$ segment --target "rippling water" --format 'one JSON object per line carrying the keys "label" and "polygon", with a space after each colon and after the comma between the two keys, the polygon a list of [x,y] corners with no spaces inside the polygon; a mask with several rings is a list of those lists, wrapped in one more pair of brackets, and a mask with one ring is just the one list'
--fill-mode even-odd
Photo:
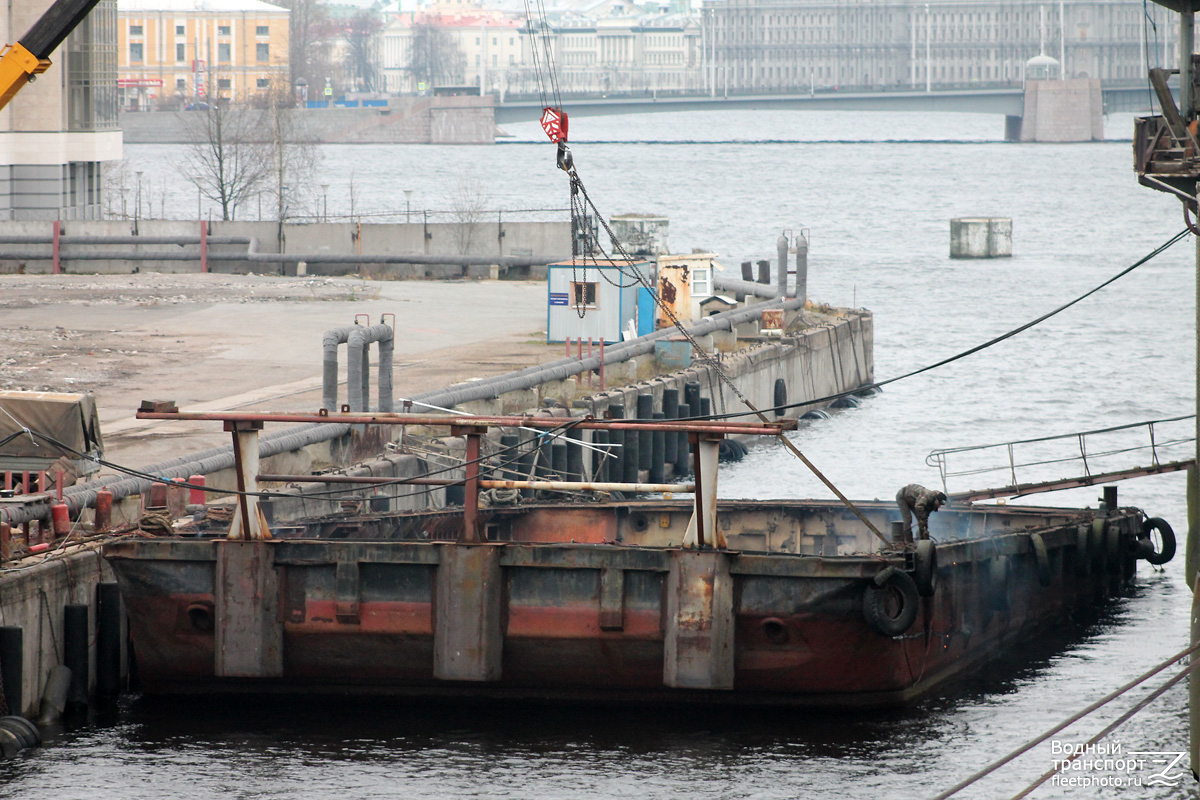
{"label": "rippling water", "polygon": [[[49,746],[0,765],[0,794],[24,798],[529,797],[918,798],[936,793],[1187,644],[1188,600],[1179,557],[1160,574],[1141,564],[1138,590],[1099,619],[1031,644],[990,670],[904,711],[858,715],[630,710],[296,703],[291,707],[151,702],[135,698],[59,734]],[[1135,185],[1128,142],[1058,145],[1002,143],[1000,118],[964,115],[717,112],[573,120],[576,163],[596,203],[608,213],[657,212],[669,215],[674,249],[709,248],[730,263],[772,256],[780,227],[811,229],[810,294],[820,300],[874,311],[876,376],[886,378],[970,347],[1079,295],[1160,244],[1182,227],[1178,202]],[[1108,289],[1036,329],[947,368],[901,383],[794,436],[801,448],[851,497],[889,497],[905,482],[938,483],[924,459],[929,450],[1076,431],[1192,412],[1194,401],[1194,245],[1187,240]],[[515,139],[493,147],[365,146],[322,148],[331,210],[344,205],[352,172],[361,209],[403,209],[403,189],[414,189],[413,206],[447,207],[464,175],[497,207],[543,207],[566,197],[566,184],[534,125],[511,126]],[[829,493],[778,446],[758,445],[751,459],[723,471],[721,493],[730,497],[825,497]],[[950,218],[985,215],[1013,217],[1014,258],[994,261],[951,261],[947,256]],[[1125,750],[1180,751],[1186,749],[1186,697],[1176,688],[1120,730]],[[1173,474],[1123,483],[1122,500],[1186,528],[1183,479]],[[1009,797],[1052,766],[1047,743],[961,797]],[[1177,797],[1184,788],[1045,787],[1035,797]],[[128,158],[151,175],[171,175],[180,150],[165,146],[128,146]],[[194,189],[171,183],[161,203],[180,217],[194,210]],[[1122,705],[1059,736],[1080,743],[1123,710]],[[1043,497],[1046,503],[1095,505],[1098,487]],[[1109,136],[1127,136],[1130,118],[1109,119]]]}

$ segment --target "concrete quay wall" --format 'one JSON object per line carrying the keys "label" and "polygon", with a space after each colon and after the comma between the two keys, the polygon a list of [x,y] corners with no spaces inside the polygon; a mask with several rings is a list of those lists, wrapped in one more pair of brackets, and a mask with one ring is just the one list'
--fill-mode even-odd
{"label": "concrete quay wall", "polygon": [[[787,404],[801,404],[778,415],[767,411],[768,419],[794,419],[829,402],[814,403],[817,399],[853,390],[873,382],[873,319],[869,312],[850,311],[827,323],[777,339],[761,339],[752,325],[699,338],[698,343],[708,351],[717,353],[721,370],[756,408],[767,409],[774,407],[778,381],[784,382]],[[596,392],[586,385],[587,373],[521,390],[505,392],[491,399],[460,404],[456,410],[482,415],[547,414],[564,418],[587,414],[601,419],[613,404],[623,404],[626,418],[636,417],[638,394],[650,394],[655,412],[662,411],[664,390],[677,389],[681,403],[687,383],[699,383],[701,397],[709,398],[714,413],[747,411],[745,406],[712,366],[698,361],[686,369],[665,372],[652,353],[606,366],[606,381],[611,388]],[[453,437],[434,438],[431,446],[445,456],[446,461],[434,456],[389,455],[376,457],[344,470],[347,475],[409,479],[458,463],[465,457],[465,439]],[[418,510],[445,506],[445,490],[423,486],[391,487],[372,501],[373,490],[364,484],[356,494],[378,511]],[[294,486],[266,503],[271,521],[284,521],[333,511],[316,498],[335,487],[331,484],[315,483]],[[439,437],[445,429],[408,429],[408,435]],[[493,447],[499,447],[501,430],[491,430],[487,436]],[[591,458],[584,458],[585,481],[593,479]],[[584,430],[579,433],[584,445],[592,444],[593,432]],[[532,440],[535,433],[517,430],[523,444]],[[754,339],[748,346],[739,346],[738,335]],[[403,434],[397,427],[389,433],[396,442]],[[462,478],[461,469],[440,476]],[[231,485],[233,474],[230,470],[221,485]],[[667,463],[663,473],[670,478],[675,470]]]}
{"label": "concrete quay wall", "polygon": [[[493,97],[393,97],[386,108],[353,108],[293,109],[283,112],[289,116],[289,127],[307,143],[334,144],[488,144],[494,142],[496,133]],[[126,143],[154,143],[185,144],[195,141],[204,111],[150,111],[146,112],[120,112],[118,121]],[[246,109],[245,113],[262,117],[254,123],[254,130],[271,131],[265,110]]]}
{"label": "concrete quay wall", "polygon": [[[440,223],[339,223],[208,222],[208,237],[252,237],[256,253],[314,256],[305,266],[308,275],[359,275],[382,279],[414,279],[487,278],[492,270],[487,264],[464,266],[454,263],[455,257],[544,257],[551,260],[571,254],[570,223],[510,221],[494,218],[486,220]],[[129,237],[126,244],[60,244],[60,269],[67,274],[127,274],[139,271],[172,272],[201,272],[200,220],[144,220],[140,221],[69,221],[60,223],[60,237]],[[54,271],[52,221],[0,221],[0,274],[49,274]],[[297,264],[226,258],[248,253],[250,244],[208,244],[208,271],[220,273],[267,273],[296,275]],[[320,263],[322,256],[349,257],[357,255],[447,257],[446,264],[378,263]],[[136,244],[140,237],[176,237],[190,241],[186,244]],[[39,237],[40,242],[7,242],[6,237]],[[499,278],[509,274],[509,268],[499,268]],[[522,269],[519,276],[528,277],[529,271]]]}
{"label": "concrete quay wall", "polygon": [[[100,583],[114,583],[115,578],[109,566],[100,556],[99,547],[92,544],[38,563],[36,557],[8,565],[0,577],[0,626],[20,629],[22,644],[21,682],[20,698],[9,698],[9,713],[37,717],[41,697],[51,668],[63,663],[67,646],[64,640],[64,608],[68,605],[88,605],[88,694],[94,693],[97,681],[97,589]],[[127,655],[121,646],[121,676],[127,676]]]}

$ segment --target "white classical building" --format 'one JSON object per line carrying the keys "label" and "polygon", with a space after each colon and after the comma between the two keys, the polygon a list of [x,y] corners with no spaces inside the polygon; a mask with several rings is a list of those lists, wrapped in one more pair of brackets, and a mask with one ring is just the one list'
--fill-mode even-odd
{"label": "white classical building", "polygon": [[809,89],[907,89],[933,87],[1008,85],[1022,82],[1025,62],[1042,53],[1061,61],[1065,78],[1099,78],[1106,81],[1132,81],[1143,78],[1147,64],[1168,67],[1176,62],[1174,13],[1152,3],[1144,11],[1156,22],[1158,34],[1147,42],[1142,3],[1127,0],[962,0],[876,4],[852,0],[703,0],[705,85],[713,92],[782,92]]}

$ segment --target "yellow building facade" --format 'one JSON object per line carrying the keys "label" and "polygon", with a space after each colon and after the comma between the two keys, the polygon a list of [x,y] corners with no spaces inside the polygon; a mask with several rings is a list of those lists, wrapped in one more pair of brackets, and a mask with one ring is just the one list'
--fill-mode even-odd
{"label": "yellow building facade", "polygon": [[158,107],[183,107],[217,98],[237,102],[249,101],[274,89],[290,88],[288,57],[289,39],[289,10],[257,0],[120,0],[118,7],[118,87],[120,107],[126,110],[148,110]]}

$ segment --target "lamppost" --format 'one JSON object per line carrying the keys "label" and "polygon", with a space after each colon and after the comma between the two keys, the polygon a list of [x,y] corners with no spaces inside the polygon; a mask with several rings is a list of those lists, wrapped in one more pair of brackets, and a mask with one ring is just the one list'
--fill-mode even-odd
{"label": "lamppost", "polygon": [[135,213],[134,217],[136,223],[140,218],[140,202],[143,171],[136,171],[136,183],[135,206]]}
{"label": "lamppost", "polygon": [[327,193],[329,188],[329,184],[321,184],[321,186],[323,197],[323,207],[322,222],[328,222],[327,211]]}
{"label": "lamppost", "polygon": [[410,223],[411,203],[411,197],[414,191],[410,189],[403,190],[406,200],[406,223]]}

